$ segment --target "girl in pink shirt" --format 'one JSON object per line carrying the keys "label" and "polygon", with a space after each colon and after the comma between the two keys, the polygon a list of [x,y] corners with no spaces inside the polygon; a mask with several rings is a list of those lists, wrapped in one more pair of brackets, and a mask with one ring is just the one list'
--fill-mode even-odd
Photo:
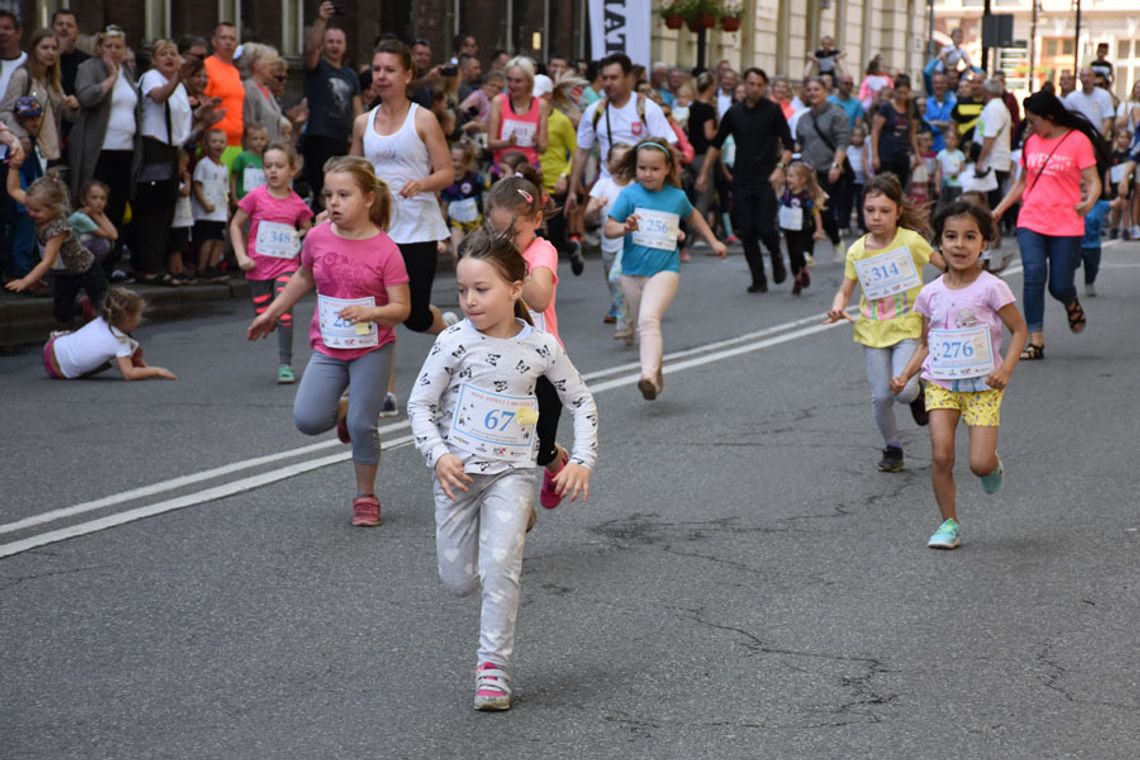
{"label": "girl in pink shirt", "polygon": [[[275,295],[280,295],[297,269],[302,239],[311,227],[311,211],[297,193],[292,190],[292,180],[297,168],[297,157],[292,144],[275,142],[264,151],[262,161],[267,183],[247,193],[242,199],[230,223],[230,235],[236,259],[250,283],[255,314],[260,315],[268,308]],[[293,320],[290,308],[282,313],[278,323],[278,359],[277,380],[278,384],[291,384],[296,382],[292,364]],[[243,226],[250,221],[248,246],[243,236]]]}
{"label": "girl in pink shirt", "polygon": [[[281,294],[247,328],[251,341],[265,336],[274,329],[280,317],[311,289],[317,290],[317,305],[310,327],[310,344],[313,352],[300,383],[294,405],[294,423],[302,433],[314,436],[336,427],[341,441],[352,444],[357,492],[353,502],[354,526],[380,525],[380,503],[374,492],[381,446],[376,423],[383,402],[394,351],[394,327],[406,319],[410,311],[408,276],[400,251],[386,233],[392,202],[387,186],[377,178],[370,162],[360,157],[338,157],[326,166],[324,181],[325,206],[330,220],[313,228],[305,238],[300,265]],[[347,400],[341,397],[349,387],[353,391]]]}
{"label": "girl in pink shirt", "polygon": [[[544,223],[546,203],[540,185],[516,175],[501,179],[492,187],[487,200],[488,222],[493,229],[512,236],[516,247],[527,264],[528,275],[524,284],[523,297],[535,327],[550,334],[562,345],[555,306],[556,300],[558,253],[552,243],[536,234]],[[555,441],[562,405],[555,387],[541,376],[536,382],[535,394],[539,405],[539,418],[536,428],[539,439],[537,463],[545,469],[539,502],[547,509],[557,507],[563,499],[557,493],[554,479],[566,464],[570,455]]]}
{"label": "girl in pink shirt", "polygon": [[[995,222],[1019,200],[1021,205],[1017,220],[1019,245],[1024,269],[1023,292],[1030,339],[1021,358],[1027,360],[1044,359],[1044,293],[1047,281],[1049,294],[1065,305],[1070,331],[1078,334],[1086,328],[1086,317],[1074,286],[1075,264],[1080,261],[1080,242],[1084,232],[1084,218],[1101,194],[1101,178],[1110,161],[1108,147],[1094,127],[1082,117],[1070,113],[1053,94],[1039,92],[1025,99],[1026,119],[1033,133],[1025,142],[1022,155],[1022,172],[1007,195],[994,210]],[[1087,190],[1082,198],[1082,180]]]}

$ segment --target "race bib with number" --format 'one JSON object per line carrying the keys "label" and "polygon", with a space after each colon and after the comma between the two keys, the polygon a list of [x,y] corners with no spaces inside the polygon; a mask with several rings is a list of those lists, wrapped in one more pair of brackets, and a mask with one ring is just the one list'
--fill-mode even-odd
{"label": "race bib with number", "polygon": [[278,222],[262,221],[258,225],[258,232],[255,240],[256,254],[275,258],[292,259],[296,258],[301,249],[300,237],[297,230],[290,225]]}
{"label": "race bib with number", "polygon": [[938,380],[953,380],[983,377],[994,372],[994,357],[989,328],[985,325],[962,329],[930,329],[928,337],[928,343],[931,361],[930,366],[931,377]]}
{"label": "race bib with number", "polygon": [[782,206],[782,204],[779,208],[778,218],[780,228],[793,231],[799,231],[803,230],[803,207]]}
{"label": "race bib with number", "polygon": [[460,390],[451,427],[447,437],[448,443],[458,449],[482,458],[494,461],[534,464],[538,440],[534,425],[538,418],[537,400],[532,396],[516,396],[488,391],[465,383]]}
{"label": "race bib with number", "polygon": [[509,140],[512,135],[516,138],[515,145],[521,147],[532,147],[534,144],[534,139],[537,125],[532,122],[515,121],[508,119],[504,119],[502,127],[502,140]]}
{"label": "race bib with number", "polygon": [[243,191],[247,194],[259,187],[266,184],[266,178],[263,169],[251,166],[246,166],[243,171],[242,184]]}
{"label": "race bib with number", "polygon": [[451,220],[460,223],[473,223],[477,221],[479,217],[479,209],[476,197],[472,197],[461,200],[448,202],[447,213]]}
{"label": "race bib with number", "polygon": [[1115,184],[1120,182],[1123,178],[1125,173],[1126,164],[1118,164],[1110,167],[1110,181]]}
{"label": "race bib with number", "polygon": [[890,297],[923,285],[921,274],[914,261],[908,247],[905,246],[894,250],[855,262],[856,272],[865,296],[869,301]]}
{"label": "race bib with number", "polygon": [[352,323],[340,317],[340,312],[348,306],[362,306],[370,308],[375,307],[375,300],[372,296],[356,299],[341,299],[318,294],[318,312],[319,326],[323,342],[328,348],[345,349],[354,349],[378,346],[378,331],[376,322]]}
{"label": "race bib with number", "polygon": [[634,213],[638,218],[638,229],[631,234],[634,244],[654,249],[671,251],[677,249],[680,218],[678,214],[641,208],[636,208]]}

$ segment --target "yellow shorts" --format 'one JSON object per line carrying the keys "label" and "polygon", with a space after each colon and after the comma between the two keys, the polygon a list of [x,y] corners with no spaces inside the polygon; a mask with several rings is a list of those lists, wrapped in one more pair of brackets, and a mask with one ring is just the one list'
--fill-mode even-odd
{"label": "yellow shorts", "polygon": [[960,419],[968,426],[1000,426],[1000,410],[1003,391],[993,389],[976,392],[958,392],[948,390],[931,382],[925,384],[925,407],[928,412],[937,409],[947,409],[959,411],[961,415]]}
{"label": "yellow shorts", "polygon": [[472,233],[479,229],[482,225],[482,217],[479,217],[475,222],[460,222],[449,219],[450,228],[458,230],[466,234]]}

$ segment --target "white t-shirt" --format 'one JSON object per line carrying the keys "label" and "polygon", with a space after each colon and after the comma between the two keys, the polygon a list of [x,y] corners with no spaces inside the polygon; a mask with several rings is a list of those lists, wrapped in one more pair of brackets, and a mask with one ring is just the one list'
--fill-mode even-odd
{"label": "white t-shirt", "polygon": [[180,191],[175,203],[175,211],[171,226],[173,228],[185,228],[192,227],[194,219],[191,202],[191,195],[184,196],[180,193],[184,186],[180,183],[179,189]]}
{"label": "white t-shirt", "polygon": [[973,138],[975,142],[982,144],[985,138],[995,138],[992,150],[987,159],[985,166],[992,168],[996,171],[1007,172],[1010,168],[1010,138],[1012,127],[1012,120],[1008,109],[1001,98],[995,97],[988,101],[981,112]]}
{"label": "white t-shirt", "polygon": [[1094,87],[1092,94],[1087,94],[1081,89],[1077,89],[1064,98],[1064,105],[1068,110],[1082,113],[1094,126],[1097,131],[1101,130],[1104,120],[1113,116],[1115,109],[1111,96],[1104,88]]}
{"label": "white t-shirt", "polygon": [[59,336],[52,345],[60,370],[65,377],[71,379],[81,377],[120,357],[130,357],[138,347],[137,342],[111,325],[102,317],[98,317],[77,331]]}
{"label": "white t-shirt", "polygon": [[111,93],[111,111],[102,147],[103,150],[134,150],[134,139],[137,129],[135,108],[138,102],[138,95],[121,72],[113,86]]}
{"label": "white t-shirt", "polygon": [[716,95],[718,118],[723,118],[724,115],[733,103],[732,93],[725,93],[721,90],[719,88]]}
{"label": "white t-shirt", "polygon": [[[617,143],[632,145],[648,137],[664,138],[671,144],[676,143],[677,137],[661,109],[655,102],[645,98],[643,108],[646,120],[643,124],[637,108],[637,94],[631,94],[627,103],[619,109],[611,104],[599,114],[599,108],[606,100],[599,100],[587,108],[580,121],[577,135],[578,149],[587,151],[598,144],[601,160],[601,176],[608,177],[607,157],[611,145]],[[598,114],[596,130],[594,125],[595,115]],[[612,126],[613,134],[608,133]]]}
{"label": "white t-shirt", "polygon": [[[610,211],[621,192],[628,184],[619,186],[612,177],[603,177],[596,182],[590,192],[590,197],[601,199],[604,203],[601,213],[601,219],[607,219]],[[601,239],[601,248],[604,253],[611,253],[615,254],[623,249],[624,237],[609,238],[602,234]]]}
{"label": "white t-shirt", "polygon": [[27,52],[21,52],[17,58],[9,60],[7,59],[0,59],[0,93],[6,93],[13,72],[27,61]]}
{"label": "white t-shirt", "polygon": [[228,200],[229,194],[228,171],[224,164],[216,163],[208,157],[203,157],[196,165],[193,176],[193,181],[202,184],[204,195],[214,207],[213,212],[208,212],[199,202],[196,194],[192,193],[193,220],[226,222],[228,218]]}
{"label": "white t-shirt", "polygon": [[[190,135],[193,116],[187,92],[181,83],[176,87],[165,103],[158,103],[146,96],[155,89],[165,87],[169,82],[157,69],[151,69],[144,74],[139,85],[139,90],[143,97],[143,122],[141,132],[143,136],[153,138],[172,145],[179,146],[185,144]],[[170,139],[168,140],[166,121],[166,103],[170,106],[171,126]]]}

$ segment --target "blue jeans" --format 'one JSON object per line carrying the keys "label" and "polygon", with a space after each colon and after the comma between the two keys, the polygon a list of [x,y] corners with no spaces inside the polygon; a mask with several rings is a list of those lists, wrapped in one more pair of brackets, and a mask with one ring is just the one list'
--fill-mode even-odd
{"label": "blue jeans", "polygon": [[1030,333],[1043,331],[1045,286],[1047,280],[1050,296],[1066,305],[1077,302],[1077,293],[1074,283],[1075,269],[1080,257],[1080,246],[1081,236],[1048,236],[1020,227],[1017,232],[1024,271],[1023,280],[1023,294],[1026,321]]}

